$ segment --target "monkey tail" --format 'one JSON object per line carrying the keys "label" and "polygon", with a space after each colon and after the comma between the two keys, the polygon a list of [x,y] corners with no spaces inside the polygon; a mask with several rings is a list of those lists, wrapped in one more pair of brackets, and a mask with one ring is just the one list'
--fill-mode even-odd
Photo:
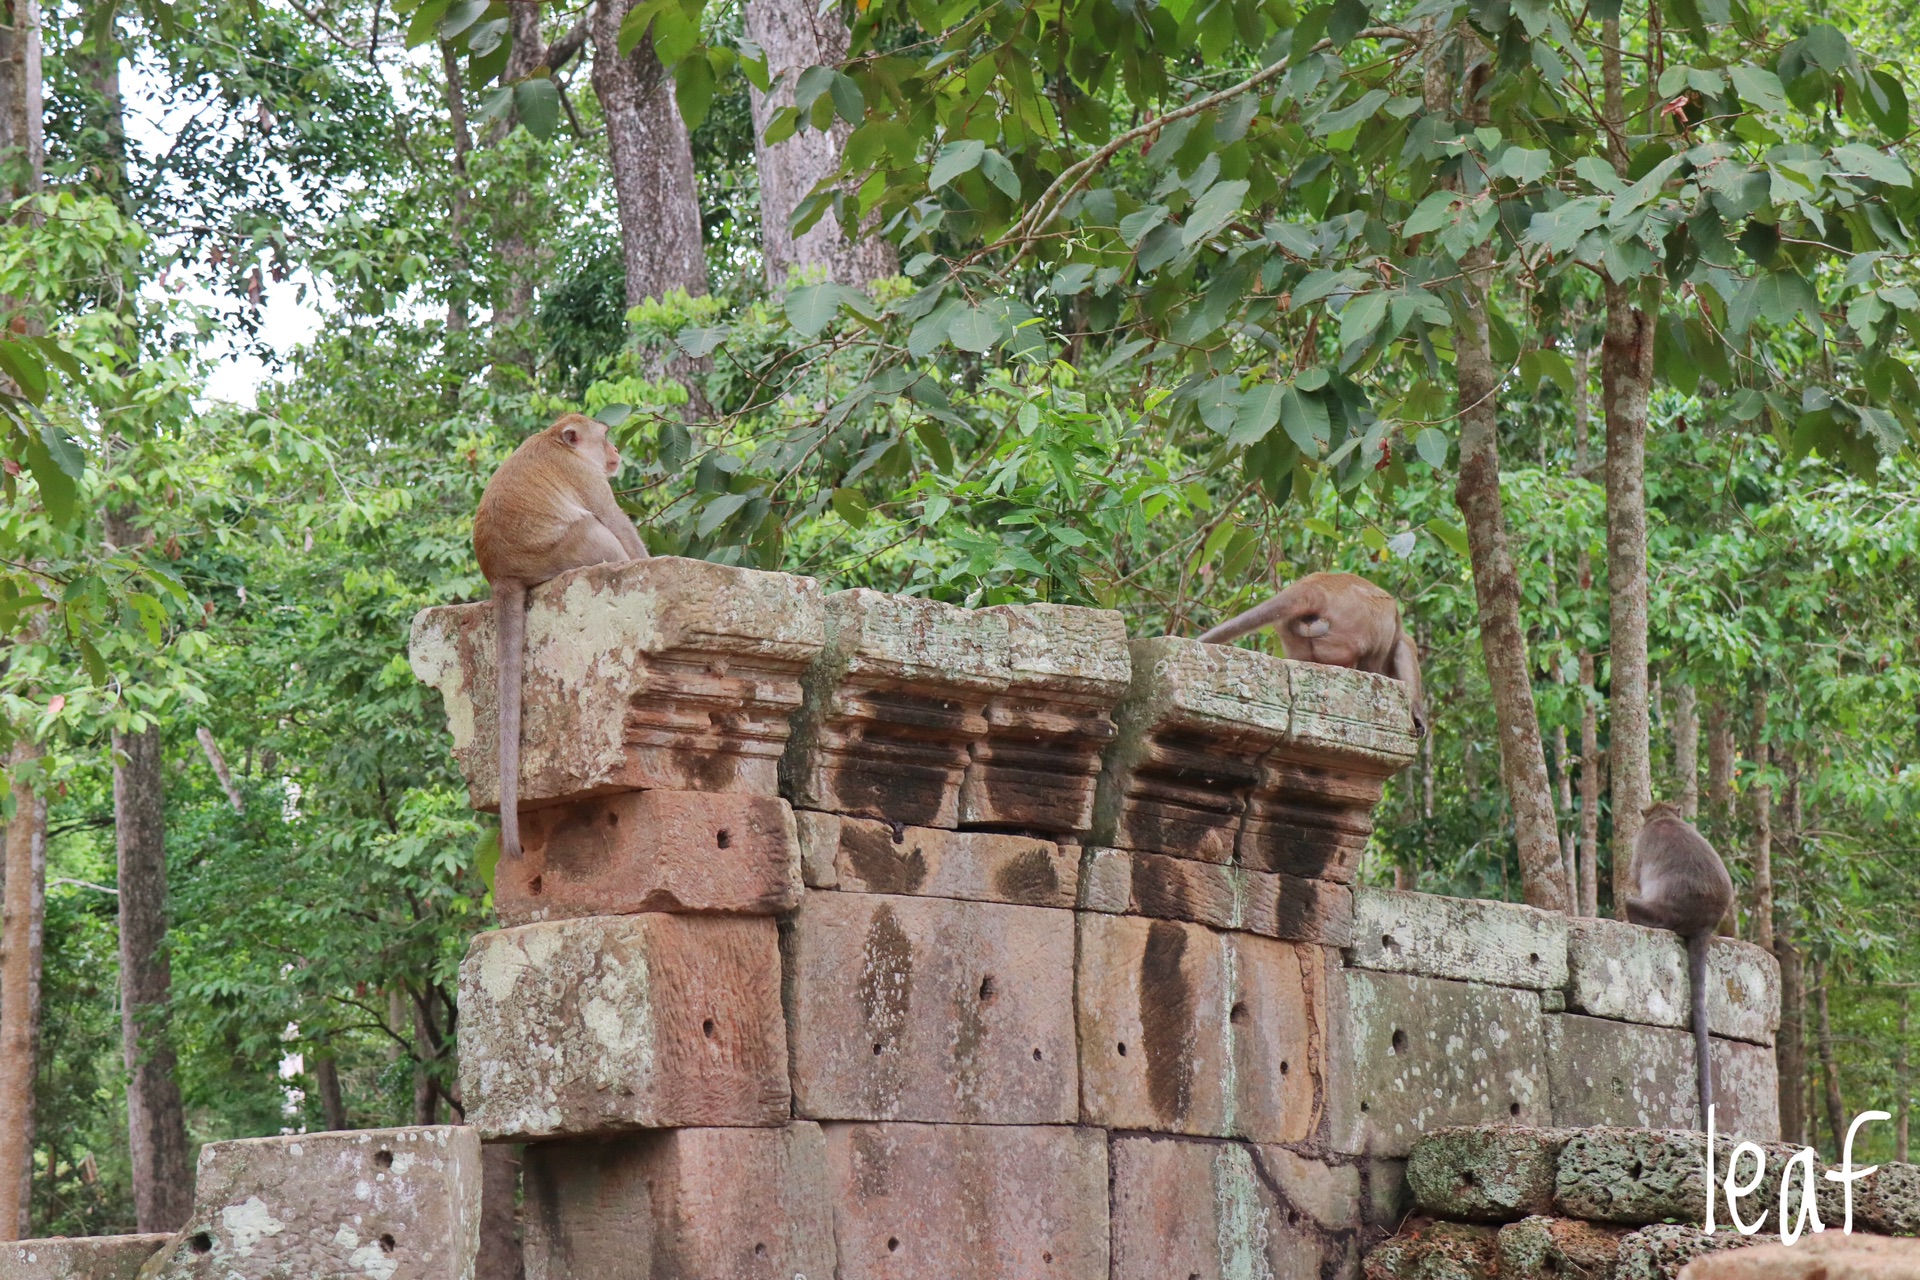
{"label": "monkey tail", "polygon": [[497,683],[500,832],[501,857],[516,860],[521,854],[518,814],[518,786],[520,770],[521,701],[525,637],[526,587],[509,579],[493,586],[498,644],[496,657]]}
{"label": "monkey tail", "polygon": [[1713,1101],[1710,1030],[1707,1007],[1708,956],[1713,929],[1709,927],[1687,937],[1691,1015],[1696,1048],[1700,1127],[1705,1130],[1708,1111]]}
{"label": "monkey tail", "polygon": [[1240,637],[1252,633],[1277,621],[1281,614],[1281,596],[1276,596],[1202,633],[1198,638],[1199,642],[1227,644]]}

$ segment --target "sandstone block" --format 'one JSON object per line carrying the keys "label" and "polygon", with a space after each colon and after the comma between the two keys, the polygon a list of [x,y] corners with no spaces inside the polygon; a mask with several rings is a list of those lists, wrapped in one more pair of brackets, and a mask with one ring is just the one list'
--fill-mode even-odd
{"label": "sandstone block", "polygon": [[832,594],[825,600],[826,645],[804,678],[805,694],[781,768],[782,788],[797,807],[949,829],[959,822],[959,789],[971,762],[973,746],[987,735],[987,701],[1009,686],[1008,625],[1005,616],[966,610],[935,601],[859,589]]}
{"label": "sandstone block", "polygon": [[[788,717],[800,701],[800,675],[823,645],[821,592],[814,580],[673,557],[573,570],[533,589],[527,618],[520,792],[522,805],[641,788],[777,795],[777,764],[788,738]],[[430,608],[414,619],[410,652],[414,673],[442,693],[454,749],[476,808],[497,808],[496,637],[491,603]]]}
{"label": "sandstone block", "polygon": [[1496,1244],[1501,1280],[1564,1280],[1568,1277],[1598,1280],[1612,1276],[1625,1228],[1604,1226],[1571,1219],[1531,1216],[1501,1227]]}
{"label": "sandstone block", "polygon": [[1859,1234],[1847,1235],[1831,1231],[1818,1235],[1803,1235],[1792,1246],[1776,1243],[1707,1254],[1686,1265],[1679,1273],[1682,1280],[1911,1280],[1920,1274],[1920,1242]]}
{"label": "sandstone block", "polygon": [[1777,1242],[1777,1237],[1758,1235],[1746,1237],[1722,1229],[1709,1237],[1695,1224],[1655,1224],[1630,1233],[1622,1238],[1613,1274],[1615,1280],[1674,1280],[1692,1260],[1716,1252],[1744,1249],[1758,1245]]}
{"label": "sandstone block", "polygon": [[1344,968],[1336,974],[1328,1140],[1334,1151],[1391,1156],[1406,1156],[1418,1135],[1442,1126],[1494,1123],[1547,1127],[1552,1120],[1539,998],[1530,991]]}
{"label": "sandstone block", "polygon": [[[1650,1128],[1700,1128],[1693,1033],[1561,1013],[1546,1018],[1548,1066],[1555,1123],[1564,1127],[1617,1125]],[[1766,1142],[1778,1136],[1776,1067],[1772,1053],[1761,1046],[1717,1039],[1712,1043],[1717,1130]]]}
{"label": "sandstone block", "polygon": [[143,1264],[172,1239],[167,1233],[94,1237],[30,1239],[0,1243],[0,1280],[135,1280]]}
{"label": "sandstone block", "polygon": [[1083,850],[1079,876],[1077,907],[1081,910],[1110,914],[1126,914],[1131,908],[1132,880],[1132,855],[1123,850],[1093,847]]}
{"label": "sandstone block", "polygon": [[783,800],[764,796],[653,790],[618,793],[529,811],[522,817],[523,857],[497,864],[494,889],[495,910],[506,925],[585,916],[650,912],[777,914],[796,906],[802,886],[792,812]]}
{"label": "sandstone block", "polygon": [[434,1126],[315,1134],[209,1143],[199,1152],[194,1207],[182,1231],[140,1269],[142,1280],[361,1280],[373,1276],[471,1280],[475,1272],[481,1197],[481,1162],[478,1133],[467,1127]]}
{"label": "sandstone block", "polygon": [[1171,1277],[1205,1280],[1239,1280],[1243,1277],[1300,1277],[1353,1274],[1361,1215],[1361,1185],[1357,1168],[1326,1165],[1280,1148],[1238,1142],[1128,1134],[1112,1139],[1113,1280],[1167,1280]]}
{"label": "sandstone block", "polygon": [[[1577,919],[1569,921],[1569,1008],[1574,1012],[1656,1026],[1689,1028],[1687,959],[1684,942],[1675,934],[1609,920]],[[1709,1025],[1714,1035],[1771,1046],[1779,1017],[1779,973],[1777,961],[1763,949],[1732,939],[1716,938],[1709,949]]]}
{"label": "sandstone block", "polygon": [[1301,1142],[1318,1130],[1327,1088],[1327,991],[1332,963],[1325,949],[1242,934],[1225,934],[1183,922],[1088,914],[1081,916],[1076,995],[1083,1114],[1089,1122],[1114,1128],[1249,1138],[1261,1142]]}
{"label": "sandstone block", "polygon": [[784,937],[794,1090],[798,1112],[809,1118],[1029,1124],[1072,1123],[1078,1116],[1078,1082],[1072,1024],[1074,951],[1073,914],[1068,911],[956,900],[810,890]]}
{"label": "sandstone block", "polygon": [[883,822],[825,814],[810,814],[803,829],[808,847],[802,860],[820,869],[811,875],[814,887],[835,887],[848,892],[912,895],[1064,908],[1076,905],[1081,853],[1044,839],[987,832],[964,832],[921,827],[896,827]]}
{"label": "sandstone block", "polygon": [[1516,1127],[1476,1126],[1443,1128],[1422,1136],[1412,1145],[1406,1176],[1421,1210],[1436,1217],[1505,1221],[1552,1213],[1559,1152],[1571,1135],[1563,1130]]}
{"label": "sandstone block", "polygon": [[1108,1168],[1105,1134],[1098,1130],[1060,1126],[1047,1127],[852,1123],[825,1125],[841,1280],[1001,1280],[1012,1277],[1060,1277],[1064,1280],[1107,1280],[1109,1255]]}
{"label": "sandstone block", "polygon": [[1238,930],[1276,938],[1337,946],[1352,939],[1352,892],[1344,885],[1159,854],[1094,849],[1083,873],[1095,877],[1081,897],[1082,909],[1201,923],[1217,929]]}
{"label": "sandstone block", "polygon": [[460,971],[461,1083],[470,1121],[487,1137],[520,1139],[601,1133],[642,1127],[783,1125],[789,1114],[785,1028],[781,1017],[777,927],[771,918],[643,914],[534,924],[476,935]]}
{"label": "sandstone block", "polygon": [[1124,619],[1113,611],[1047,604],[1000,605],[981,612],[1004,619],[1008,631],[1008,685],[986,705],[986,736],[974,743],[959,797],[960,824],[1066,835],[1085,831],[1091,822],[1094,789],[1102,752],[1115,735],[1112,709],[1129,684],[1131,673]]}
{"label": "sandstone block", "polygon": [[699,1128],[656,1131],[605,1139],[578,1139],[530,1145],[525,1155],[526,1280],[834,1280],[836,1263],[825,1141],[817,1125],[799,1120],[781,1129]]}
{"label": "sandstone block", "polygon": [[1379,1244],[1365,1258],[1362,1270],[1367,1280],[1494,1280],[1498,1274],[1497,1237],[1494,1228],[1484,1225],[1415,1219],[1402,1226],[1397,1234]]}
{"label": "sandstone block", "polygon": [[1361,887],[1353,890],[1354,922],[1349,962],[1361,968],[1540,990],[1563,988],[1567,982],[1567,916],[1515,904]]}

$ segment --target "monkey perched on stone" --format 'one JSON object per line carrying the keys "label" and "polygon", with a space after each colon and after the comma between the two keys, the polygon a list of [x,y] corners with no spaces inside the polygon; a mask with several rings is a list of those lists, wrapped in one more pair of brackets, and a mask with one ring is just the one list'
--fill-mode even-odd
{"label": "monkey perched on stone", "polygon": [[476,556],[496,605],[501,839],[502,856],[516,859],[520,854],[518,811],[519,754],[527,592],[531,587],[572,569],[595,564],[648,558],[648,552],[630,518],[619,508],[608,481],[622,462],[602,422],[571,413],[522,443],[492,477],[475,512],[473,534]]}
{"label": "monkey perched on stone", "polygon": [[1316,572],[1298,580],[1267,601],[1201,634],[1201,642],[1224,644],[1268,625],[1274,625],[1288,659],[1346,667],[1387,675],[1408,684],[1416,734],[1424,738],[1427,727],[1417,647],[1402,625],[1399,608],[1391,594],[1355,574]]}
{"label": "monkey perched on stone", "polygon": [[1686,938],[1689,960],[1690,1005],[1697,1057],[1700,1121],[1703,1127],[1713,1097],[1707,1004],[1708,948],[1717,926],[1732,904],[1734,890],[1728,871],[1711,844],[1668,803],[1656,803],[1644,810],[1645,823],[1635,842],[1625,912],[1630,923],[1671,930]]}

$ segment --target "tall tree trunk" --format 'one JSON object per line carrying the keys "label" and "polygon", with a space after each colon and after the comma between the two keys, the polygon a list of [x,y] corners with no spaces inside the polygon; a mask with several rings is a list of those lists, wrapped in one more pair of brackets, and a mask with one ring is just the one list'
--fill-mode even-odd
{"label": "tall tree trunk", "polygon": [[1565,725],[1555,725],[1553,743],[1557,792],[1556,803],[1563,873],[1566,881],[1570,912],[1577,915],[1580,896],[1580,881],[1577,862],[1578,856],[1577,821],[1573,798],[1572,764]]}
{"label": "tall tree trunk", "polygon": [[1580,895],[1578,914],[1589,917],[1598,916],[1598,884],[1599,812],[1603,790],[1602,763],[1597,737],[1597,694],[1595,690],[1595,660],[1591,653],[1580,655],[1580,680],[1583,692],[1580,789],[1581,797],[1579,872]]}
{"label": "tall tree trunk", "polygon": [[34,1088],[37,1072],[40,1027],[47,819],[45,788],[23,784],[19,769],[43,758],[45,749],[24,735],[13,745],[8,764],[16,810],[5,832],[4,914],[0,919],[0,1240],[30,1237],[31,1182],[36,1121]]}
{"label": "tall tree trunk", "polygon": [[1829,1010],[1827,974],[1824,962],[1816,960],[1814,964],[1814,1004],[1817,1021],[1817,1044],[1822,1070],[1826,1119],[1836,1150],[1845,1132],[1845,1112],[1837,1070]]}
{"label": "tall tree trunk", "polygon": [[1696,691],[1692,683],[1680,683],[1675,688],[1672,738],[1678,803],[1684,817],[1690,822],[1698,822],[1700,796],[1698,763],[1699,751],[1699,720]]}
{"label": "tall tree trunk", "polygon": [[449,234],[452,246],[451,279],[446,326],[449,332],[462,333],[469,327],[469,273],[467,235],[470,218],[471,187],[468,172],[468,158],[472,150],[472,141],[465,104],[464,87],[458,59],[450,42],[441,41],[444,91],[448,105],[453,144],[452,170],[453,180],[449,213]]}
{"label": "tall tree trunk", "polygon": [[[1631,286],[1605,279],[1606,322],[1601,355],[1602,407],[1606,425],[1607,557],[1609,580],[1610,662],[1609,766],[1613,801],[1613,880],[1616,916],[1623,919],[1632,851],[1651,797],[1647,635],[1648,619],[1644,469],[1649,397],[1653,372],[1653,324],[1636,304]],[[1603,113],[1609,160],[1623,178],[1629,173],[1620,25],[1617,16],[1602,23]]]}
{"label": "tall tree trunk", "polygon": [[1708,704],[1707,721],[1707,752],[1708,760],[1707,795],[1711,828],[1717,843],[1724,848],[1732,844],[1733,786],[1735,750],[1730,700],[1723,691],[1715,691]]}
{"label": "tall tree trunk", "polygon": [[325,1122],[329,1131],[341,1131],[350,1128],[336,1059],[330,1052],[316,1059],[314,1072]]}
{"label": "tall tree trunk", "polygon": [[861,287],[899,271],[893,246],[873,234],[850,240],[830,211],[797,240],[787,228],[792,213],[816,185],[838,169],[851,126],[836,117],[826,133],[807,129],[771,146],[763,138],[775,112],[794,103],[797,78],[810,65],[839,65],[847,55],[850,35],[837,6],[822,6],[809,0],[748,0],[745,13],[745,34],[766,52],[772,92],[750,91],[760,195],[762,253],[767,281],[775,289],[785,284],[790,268],[822,267],[829,279]]}
{"label": "tall tree trunk", "polygon": [[591,31],[595,50],[591,78],[608,131],[610,163],[621,225],[627,303],[629,307],[676,289],[703,295],[708,288],[700,212],[689,133],[676,105],[672,82],[655,55],[650,34],[623,57],[618,50],[618,31],[634,0],[604,0],[595,8]]}
{"label": "tall tree trunk", "polygon": [[44,161],[43,49],[39,0],[9,0],[0,17],[8,20],[0,23],[0,173],[11,176],[3,191],[7,202],[40,191],[43,179]]}
{"label": "tall tree trunk", "polygon": [[[1520,589],[1509,547],[1500,486],[1496,397],[1499,381],[1490,354],[1488,331],[1488,292],[1492,282],[1492,253],[1484,245],[1469,251],[1461,265],[1463,301],[1455,322],[1455,367],[1461,426],[1459,471],[1454,497],[1466,523],[1483,654],[1494,701],[1502,777],[1512,809],[1524,900],[1534,907],[1563,912],[1571,909],[1556,831],[1552,796],[1531,685],[1531,665],[1519,613]],[[1431,112],[1450,111],[1453,92],[1437,42],[1430,42],[1425,77],[1426,108]]]}
{"label": "tall tree trunk", "polygon": [[1909,1029],[1910,991],[1903,990],[1900,994],[1897,1018],[1894,1068],[1895,1102],[1895,1142],[1894,1159],[1902,1164],[1909,1160],[1909,1126],[1912,1085],[1909,1051]]}
{"label": "tall tree trunk", "polygon": [[1781,1018],[1776,1040],[1777,1091],[1782,1141],[1797,1145],[1808,1144],[1806,1100],[1807,1086],[1804,1013],[1806,1000],[1803,956],[1784,930],[1776,940],[1775,953],[1781,967]]}
{"label": "tall tree trunk", "polygon": [[1752,719],[1752,735],[1749,754],[1756,771],[1756,779],[1750,791],[1752,811],[1752,876],[1749,928],[1753,942],[1764,948],[1772,949],[1774,935],[1772,866],[1772,787],[1763,779],[1769,766],[1770,750],[1767,739],[1767,694],[1764,684],[1756,683]]}
{"label": "tall tree trunk", "polygon": [[482,1148],[482,1205],[479,1253],[474,1280],[522,1280],[525,1274],[523,1250],[516,1211],[522,1147],[490,1143]]}

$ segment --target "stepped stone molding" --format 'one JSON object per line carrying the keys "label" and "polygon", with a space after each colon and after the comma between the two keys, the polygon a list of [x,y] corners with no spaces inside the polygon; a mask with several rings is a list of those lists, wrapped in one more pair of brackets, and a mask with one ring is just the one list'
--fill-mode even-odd
{"label": "stepped stone molding", "polygon": [[[789,715],[800,703],[799,678],[824,645],[822,594],[814,580],[671,557],[578,569],[532,589],[528,614],[523,705],[521,801],[524,806],[639,788],[777,795],[777,762],[787,742]],[[476,809],[497,809],[496,637],[491,603],[429,608],[414,618],[410,657],[416,677],[441,691],[453,743]]]}
{"label": "stepped stone molding", "polygon": [[803,874],[807,887],[848,892],[938,897],[1070,909],[1078,896],[1080,851],[1037,837],[901,826],[832,814],[804,812],[797,816]]}
{"label": "stepped stone molding", "polygon": [[424,1280],[473,1280],[478,1243],[482,1178],[479,1135],[472,1129],[452,1125],[302,1135],[210,1143],[199,1152],[194,1206],[184,1228],[138,1272],[141,1280],[364,1280],[368,1277],[420,1277]]}
{"label": "stepped stone molding", "polygon": [[135,1280],[143,1264],[173,1238],[165,1234],[135,1234],[115,1236],[69,1238],[64,1237],[10,1241],[0,1244],[0,1280]]}

